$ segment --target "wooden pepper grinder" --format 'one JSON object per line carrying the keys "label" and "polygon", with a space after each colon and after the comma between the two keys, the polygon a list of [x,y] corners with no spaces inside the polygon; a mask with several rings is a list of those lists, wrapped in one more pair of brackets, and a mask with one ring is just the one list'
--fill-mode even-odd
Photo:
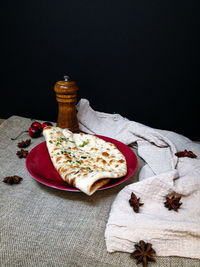
{"label": "wooden pepper grinder", "polygon": [[57,81],[55,85],[54,86],[54,90],[56,94],[56,99],[58,103],[58,113],[57,126],[61,128],[68,128],[70,131],[75,132],[79,132],[79,127],[77,118],[76,113],[76,109],[75,105],[77,100],[77,92],[79,88],[78,87],[75,81],[69,81],[69,77],[68,76],[64,76],[64,80],[60,81]]}

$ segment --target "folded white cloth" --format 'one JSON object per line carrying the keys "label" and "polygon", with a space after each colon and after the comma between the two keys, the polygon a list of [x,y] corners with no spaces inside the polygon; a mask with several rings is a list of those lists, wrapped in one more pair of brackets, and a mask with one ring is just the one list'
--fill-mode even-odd
{"label": "folded white cloth", "polygon": [[[134,244],[141,240],[152,243],[154,249],[155,249],[158,256],[178,256],[194,258],[200,258],[200,156],[200,145],[181,135],[173,132],[155,129],[149,127],[136,122],[127,120],[118,114],[108,114],[101,112],[93,111],[87,99],[81,99],[77,105],[79,125],[81,130],[88,133],[107,136],[118,140],[128,145],[133,142],[137,142],[139,156],[145,160],[146,164],[140,172],[139,177],[140,181],[127,186],[118,194],[113,203],[111,209],[105,232],[105,239],[108,252],[120,251],[127,252],[132,252],[134,249]],[[165,196],[174,192],[182,195],[181,200],[182,204],[178,212],[173,210],[169,211],[164,205],[165,200]],[[129,199],[133,191],[144,205],[140,207],[140,213],[135,213],[129,203]],[[195,158],[176,158],[175,153],[186,149],[192,151],[199,157]]]}

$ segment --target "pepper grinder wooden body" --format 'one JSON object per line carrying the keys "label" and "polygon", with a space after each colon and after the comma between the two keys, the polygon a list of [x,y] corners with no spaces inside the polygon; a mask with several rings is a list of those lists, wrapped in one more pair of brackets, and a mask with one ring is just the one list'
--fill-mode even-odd
{"label": "pepper grinder wooden body", "polygon": [[76,111],[76,107],[75,107],[77,100],[77,92],[79,88],[78,87],[76,83],[76,82],[67,80],[70,78],[68,76],[64,76],[64,80],[62,81],[58,81],[54,86],[54,90],[56,94],[56,99],[58,103],[58,113],[57,126],[61,128],[68,128],[70,131],[75,132],[79,132],[78,119],[77,121]]}

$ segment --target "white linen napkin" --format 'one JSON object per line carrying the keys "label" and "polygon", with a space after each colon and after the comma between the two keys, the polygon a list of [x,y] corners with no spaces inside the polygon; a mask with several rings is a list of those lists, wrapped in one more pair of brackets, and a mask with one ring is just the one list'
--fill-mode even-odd
{"label": "white linen napkin", "polygon": [[[200,145],[181,135],[173,132],[155,129],[127,119],[117,114],[108,114],[101,112],[93,111],[87,99],[81,99],[77,105],[79,126],[82,131],[93,134],[97,134],[107,136],[118,140],[128,145],[137,141],[139,156],[145,160],[146,164],[139,173],[139,182],[134,183],[127,186],[117,195],[112,205],[105,231],[105,239],[108,252],[120,251],[127,252],[132,252],[134,249],[134,244],[141,240],[152,243],[154,249],[155,249],[158,256],[178,256],[196,258],[200,258],[200,156]],[[182,204],[178,212],[173,210],[169,211],[164,205],[165,200],[165,196],[174,192],[182,195],[181,200]],[[133,191],[144,205],[140,207],[140,213],[135,213],[129,203],[129,199]],[[178,158],[175,153],[186,149],[193,151],[197,156],[197,158]]]}

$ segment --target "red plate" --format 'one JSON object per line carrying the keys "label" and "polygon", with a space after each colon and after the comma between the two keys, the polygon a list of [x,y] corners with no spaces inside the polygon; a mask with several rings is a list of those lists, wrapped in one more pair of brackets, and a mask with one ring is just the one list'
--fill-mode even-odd
{"label": "red plate", "polygon": [[[44,141],[31,150],[28,155],[26,159],[26,167],[29,173],[39,182],[47,186],[63,190],[76,192],[80,192],[80,190],[75,188],[62,180],[62,179],[54,167],[52,163],[46,146],[46,142]],[[108,184],[97,190],[101,190],[113,187],[120,184],[132,176],[132,175],[136,169],[137,165],[137,158],[133,151],[126,145],[114,139],[98,135],[96,136],[108,142],[114,143],[117,147],[125,157],[127,162],[128,169],[128,173],[125,177],[114,179],[116,178],[110,180],[109,184]]]}

